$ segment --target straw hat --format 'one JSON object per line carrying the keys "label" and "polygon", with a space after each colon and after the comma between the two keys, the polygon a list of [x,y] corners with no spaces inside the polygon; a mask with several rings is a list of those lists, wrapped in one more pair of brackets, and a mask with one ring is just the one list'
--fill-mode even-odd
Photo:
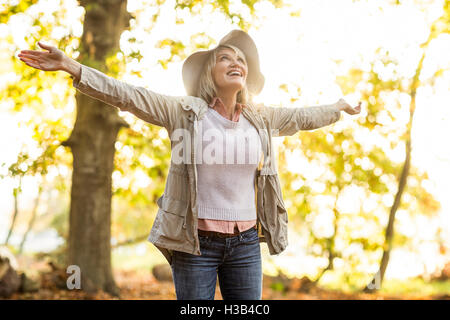
{"label": "straw hat", "polygon": [[245,55],[248,66],[247,85],[249,92],[256,95],[256,94],[260,93],[264,85],[265,80],[260,70],[259,57],[256,46],[253,40],[245,31],[239,30],[232,30],[220,40],[219,44],[215,48],[205,51],[198,51],[190,55],[183,64],[182,71],[182,75],[185,88],[188,95],[195,96],[197,91],[197,87],[200,80],[201,73],[210,53],[212,53],[215,49],[221,45],[228,44],[238,47]]}

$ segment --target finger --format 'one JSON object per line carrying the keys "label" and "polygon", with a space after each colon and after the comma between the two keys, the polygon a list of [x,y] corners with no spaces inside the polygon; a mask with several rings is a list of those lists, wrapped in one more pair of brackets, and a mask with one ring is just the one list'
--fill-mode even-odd
{"label": "finger", "polygon": [[20,57],[19,59],[24,62],[29,62],[38,63],[33,59],[26,58],[24,57]]}
{"label": "finger", "polygon": [[37,69],[41,69],[40,65],[37,64],[37,63],[26,61],[24,61],[26,65],[30,66]]}
{"label": "finger", "polygon": [[20,57],[20,61],[21,60],[25,62],[29,62],[27,61],[37,63],[36,59],[33,59],[25,57]]}
{"label": "finger", "polygon": [[29,54],[19,54],[18,57],[23,58],[31,59],[33,60],[37,60],[39,57],[40,56]]}
{"label": "finger", "polygon": [[38,44],[40,47],[49,51],[52,51],[53,47],[49,45],[43,43],[39,41]]}
{"label": "finger", "polygon": [[29,65],[36,68],[41,68],[39,62],[38,62],[34,60],[25,58],[21,58],[20,60],[27,64],[28,65]]}
{"label": "finger", "polygon": [[47,53],[45,52],[33,50],[21,50],[18,55],[19,55],[19,56],[24,54],[36,56],[41,56]]}

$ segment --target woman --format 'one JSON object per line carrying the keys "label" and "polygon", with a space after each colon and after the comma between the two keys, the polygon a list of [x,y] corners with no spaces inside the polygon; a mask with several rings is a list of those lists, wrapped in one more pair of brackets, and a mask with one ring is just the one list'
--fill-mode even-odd
{"label": "woman", "polygon": [[306,108],[275,108],[252,104],[252,97],[263,89],[264,78],[260,71],[257,48],[249,35],[242,30],[234,30],[221,39],[217,47],[210,50],[197,52],[188,57],[184,63],[182,73],[187,95],[179,97],[163,95],[113,79],[94,69],[77,63],[56,48],[39,43],[48,52],[24,50],[18,56],[29,66],[45,71],[62,70],[72,75],[74,86],[83,93],[129,112],[150,123],[164,127],[168,130],[172,145],[171,164],[163,194],[157,201],[159,209],[148,239],[164,254],[172,269],[177,299],[214,299],[217,275],[223,299],[261,299],[262,277],[260,242],[266,242],[271,255],[281,253],[287,247],[287,215],[280,187],[272,144],[272,136],[294,135],[297,131],[316,129],[339,121],[341,110],[353,115],[360,112],[360,104],[354,109],[342,99],[333,104]]}

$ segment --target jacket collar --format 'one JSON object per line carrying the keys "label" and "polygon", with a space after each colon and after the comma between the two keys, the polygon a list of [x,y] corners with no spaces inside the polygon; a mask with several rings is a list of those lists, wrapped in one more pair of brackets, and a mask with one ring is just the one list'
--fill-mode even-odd
{"label": "jacket collar", "polygon": [[[223,116],[222,112],[225,112],[225,107],[221,98],[216,96],[211,101],[208,105],[211,108],[215,110]],[[237,122],[239,119],[242,112],[242,110],[246,105],[236,102],[235,112],[234,112],[232,121],[233,121]]]}
{"label": "jacket collar", "polygon": [[[180,101],[182,108],[186,111],[193,111],[197,118],[197,119],[201,119],[206,112],[208,108],[208,106],[206,102],[202,99],[197,97],[191,96],[185,96],[181,97]],[[195,120],[192,118],[188,118],[192,121]]]}
{"label": "jacket collar", "polygon": [[[220,98],[216,97],[208,104],[207,102],[200,98],[192,96],[183,96],[180,100],[182,107],[185,111],[191,111],[191,109],[200,121],[208,109],[217,103]],[[252,109],[249,104],[238,104],[242,109],[241,113],[244,113],[244,110],[251,108],[253,112],[247,112],[247,118],[255,115],[250,115],[255,112],[253,108]],[[252,122],[255,127],[260,128],[261,123],[258,122],[259,126]]]}

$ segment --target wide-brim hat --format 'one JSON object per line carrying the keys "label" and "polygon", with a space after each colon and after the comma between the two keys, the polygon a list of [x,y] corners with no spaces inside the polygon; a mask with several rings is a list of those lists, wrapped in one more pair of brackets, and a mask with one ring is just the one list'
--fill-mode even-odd
{"label": "wide-brim hat", "polygon": [[265,79],[260,70],[260,66],[259,57],[256,45],[250,36],[245,31],[239,30],[232,30],[220,40],[219,44],[212,49],[204,51],[198,51],[190,55],[183,64],[182,71],[182,75],[185,88],[188,95],[192,96],[196,96],[201,74],[208,58],[211,53],[221,45],[227,44],[232,45],[240,49],[245,55],[247,62],[248,70],[247,81],[247,87],[250,93],[255,95],[261,92],[264,85]]}

